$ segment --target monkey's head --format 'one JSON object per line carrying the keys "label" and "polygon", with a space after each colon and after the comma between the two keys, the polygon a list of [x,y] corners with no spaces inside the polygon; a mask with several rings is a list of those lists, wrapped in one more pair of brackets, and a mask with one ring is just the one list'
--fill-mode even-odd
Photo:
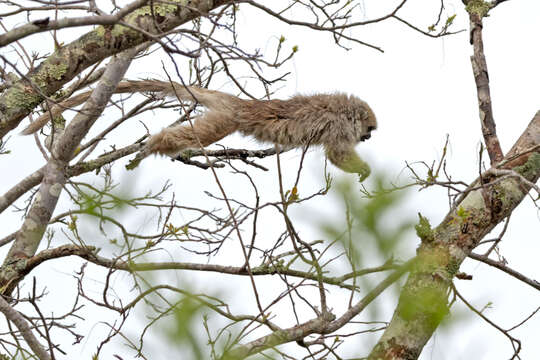
{"label": "monkey's head", "polygon": [[352,117],[351,119],[354,125],[354,132],[355,137],[358,142],[368,140],[371,136],[371,132],[377,129],[377,123],[376,118],[372,110],[367,103],[360,99],[356,97],[352,96],[350,99],[350,104],[351,108],[349,113]]}

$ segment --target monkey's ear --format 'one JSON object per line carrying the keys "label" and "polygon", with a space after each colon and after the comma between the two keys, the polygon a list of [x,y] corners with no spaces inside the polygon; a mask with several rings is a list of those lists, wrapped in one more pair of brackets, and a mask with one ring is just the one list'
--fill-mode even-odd
{"label": "monkey's ear", "polygon": [[327,148],[326,153],[329,160],[336,166],[346,172],[353,173],[358,173],[360,182],[364,181],[370,174],[371,172],[369,165],[357,154],[353,147],[346,149],[333,149]]}

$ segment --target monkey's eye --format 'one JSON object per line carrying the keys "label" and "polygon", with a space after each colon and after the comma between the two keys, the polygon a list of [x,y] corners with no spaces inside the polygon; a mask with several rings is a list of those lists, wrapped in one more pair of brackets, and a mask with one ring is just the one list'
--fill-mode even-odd
{"label": "monkey's eye", "polygon": [[370,132],[376,129],[376,127],[374,126],[368,126],[367,131]]}

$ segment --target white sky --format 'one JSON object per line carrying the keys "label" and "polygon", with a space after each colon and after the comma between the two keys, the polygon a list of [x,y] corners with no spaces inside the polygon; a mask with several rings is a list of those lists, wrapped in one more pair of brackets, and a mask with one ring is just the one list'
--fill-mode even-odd
{"label": "white sky", "polygon": [[[371,27],[352,30],[351,35],[384,48],[385,54],[352,43],[348,52],[334,46],[329,35],[286,26],[250,10],[243,5],[239,14],[239,41],[247,48],[272,49],[281,34],[286,37],[285,48],[298,45],[300,50],[287,70],[293,72],[276,96],[284,98],[292,94],[340,91],[355,94],[368,102],[378,116],[379,128],[368,142],[363,143],[357,148],[368,160],[372,168],[404,182],[409,179],[403,169],[405,162],[423,161],[430,162],[439,158],[447,133],[450,137],[451,149],[447,166],[455,180],[472,181],[477,175],[479,146],[481,139],[475,88],[469,57],[472,52],[468,32],[441,39],[427,38],[394,21]],[[507,152],[540,107],[540,48],[538,40],[540,33],[540,2],[536,0],[512,0],[499,6],[484,23],[484,39],[497,130],[503,151]],[[540,305],[538,292],[498,271],[473,261],[466,261],[461,270],[474,276],[474,281],[456,281],[457,287],[479,309],[491,301],[492,307],[484,313],[504,328],[512,327]],[[459,303],[451,309],[461,319],[438,331],[423,352],[421,359],[453,360],[464,359],[507,359],[512,352],[507,339],[477,317],[469,314]],[[514,213],[501,249],[510,266],[533,279],[539,279],[538,254],[540,250],[540,230],[539,213],[527,198]],[[165,159],[149,159],[134,174],[137,189],[148,189],[168,178],[172,179],[177,196],[187,204],[198,204],[205,190],[217,193],[215,183],[208,172],[174,164]],[[35,155],[32,137],[12,136],[9,144],[14,154],[2,157],[1,194],[44,163]],[[399,216],[413,220],[419,211],[436,226],[449,209],[445,191],[433,189],[420,192],[411,192]],[[72,270],[61,260],[39,268],[40,284],[48,284],[48,289],[56,304],[68,299],[74,282],[70,276]],[[304,235],[317,237],[309,215],[314,210],[334,218],[342,205],[338,198],[330,195],[295,211]],[[222,284],[211,283],[218,275],[179,273],[181,281],[227,294],[227,299],[235,298],[225,290],[233,282],[242,286],[236,288],[237,300],[252,294],[247,282],[229,278]],[[531,319],[526,328],[512,333],[522,340],[522,359],[534,359],[540,357],[540,317]],[[322,187],[322,150],[313,150],[307,155],[307,172],[300,189],[303,194]],[[438,3],[428,10],[425,1],[413,1],[401,15],[424,28],[432,22]],[[90,336],[70,354],[89,358],[105,328],[90,321],[80,330],[83,334],[87,325]],[[268,173],[254,172],[272,197],[277,191],[275,159],[266,159],[260,162],[271,169]],[[134,64],[128,77],[162,77],[161,64],[153,66]],[[2,237],[20,227],[20,214],[7,211],[1,215]],[[460,0],[447,5],[448,13],[457,13],[455,29],[468,28],[468,21]],[[37,50],[51,44],[50,36],[43,34],[24,40],[28,47]],[[246,190],[237,183],[237,178],[227,179],[226,172],[222,178],[227,192],[239,196]],[[366,19],[376,16],[385,3],[365,0]],[[221,142],[227,145],[257,147],[256,142],[233,136]],[[156,131],[175,118],[161,119],[161,114],[151,121],[152,130]],[[413,255],[419,241],[412,236],[404,247],[404,254]],[[355,356],[366,355],[377,335],[361,346]],[[71,28],[62,40],[66,43],[80,35],[79,31]],[[299,153],[285,155],[286,164],[298,164]],[[151,359],[170,359],[170,352],[157,351]],[[276,222],[265,218],[262,232],[271,230]],[[66,294],[58,299],[58,281],[64,281]],[[159,351],[160,343],[157,337],[147,345]],[[118,348],[111,347],[104,358],[118,352]],[[125,145],[137,137],[126,135]],[[389,303],[382,306],[391,311],[394,305]],[[122,176],[120,163],[115,176]],[[332,169],[336,176],[348,176]],[[32,157],[24,150],[32,147]],[[92,276],[100,283],[100,275]],[[166,66],[171,64],[163,55]],[[231,87],[224,82],[223,90]],[[143,129],[137,125],[139,134]]]}

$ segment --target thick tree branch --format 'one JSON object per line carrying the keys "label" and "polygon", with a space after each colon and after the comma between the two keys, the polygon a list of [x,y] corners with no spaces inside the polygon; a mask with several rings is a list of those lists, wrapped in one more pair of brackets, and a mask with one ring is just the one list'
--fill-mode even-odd
{"label": "thick tree branch", "polygon": [[[44,113],[22,131],[22,134],[27,135],[34,133],[40,129],[53,119],[59,116],[66,110],[71,109],[80,105],[87,101],[92,94],[92,90],[83,92],[64,100],[50,107],[47,112]],[[154,80],[144,81],[121,81],[113,92],[119,94],[123,93],[162,92],[164,88],[169,87],[171,82]],[[183,86],[180,84],[174,83],[174,86]]]}
{"label": "thick tree branch", "polygon": [[440,225],[422,236],[422,243],[418,250],[418,265],[411,273],[401,293],[399,302],[390,324],[368,358],[373,359],[411,360],[418,358],[423,348],[441,321],[448,313],[447,297],[451,282],[463,261],[486,234],[511,213],[530,191],[530,184],[536,182],[540,176],[540,151],[527,151],[540,145],[540,111],[539,111],[509,153],[503,167],[507,169],[512,168],[529,182],[523,182],[518,178],[505,176],[501,179],[485,174],[481,177],[483,184],[468,192],[448,214]]}
{"label": "thick tree branch", "polygon": [[[140,31],[120,25],[100,26],[69,44],[61,47],[45,60],[34,70],[18,81],[0,96],[0,138],[16,127],[22,119],[30,113],[44,99],[43,95],[50,96],[88,67],[110,56],[148,41],[147,37],[141,31],[154,35],[158,35],[196,18],[231,0],[190,0],[188,7],[185,0],[170,0],[167,6],[162,6],[159,11],[144,7],[127,15],[124,19],[125,23],[131,26],[136,26]],[[159,16],[159,20],[153,17],[157,12]],[[179,5],[172,6],[173,2]]]}
{"label": "thick tree branch", "polygon": [[77,27],[91,25],[114,25],[125,16],[141,7],[145,5],[150,0],[137,0],[123,7],[115,15],[108,15],[90,16],[74,18],[66,18],[58,20],[49,20],[49,18],[31,22],[27,24],[18,27],[1,35],[0,36],[0,48],[30,35],[42,32],[72,27]]}
{"label": "thick tree branch", "polygon": [[67,178],[66,169],[76,148],[105,108],[118,83],[122,79],[134,56],[143,48],[135,47],[120,54],[108,64],[107,68],[92,94],[86,103],[81,112],[76,115],[64,132],[55,142],[52,146],[51,157],[45,168],[42,182],[37,195],[13,244],[10,249],[0,270],[0,293],[9,295],[21,277],[19,270],[26,267],[19,262],[25,263],[29,258],[34,256],[49,222]]}

